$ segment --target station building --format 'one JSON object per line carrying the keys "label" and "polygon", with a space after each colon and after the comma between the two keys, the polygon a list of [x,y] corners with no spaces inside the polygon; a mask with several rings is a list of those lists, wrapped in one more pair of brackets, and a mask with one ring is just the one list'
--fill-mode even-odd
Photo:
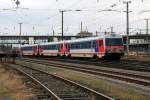
{"label": "station building", "polygon": [[[12,45],[23,44],[21,45],[30,44],[36,44],[50,42],[55,41],[59,41],[63,39],[62,38],[61,36],[50,36],[46,35],[36,36],[31,35],[25,36],[11,35],[1,35],[0,38],[0,44],[6,44],[10,45],[8,44]],[[64,39],[65,40],[75,39],[77,38],[81,38],[84,36],[64,36],[63,40]]]}
{"label": "station building", "polygon": [[[129,38],[129,48],[130,52],[142,53],[146,54],[150,54],[150,34],[138,34],[136,35],[130,35]],[[126,36],[124,36],[124,43],[126,46]]]}

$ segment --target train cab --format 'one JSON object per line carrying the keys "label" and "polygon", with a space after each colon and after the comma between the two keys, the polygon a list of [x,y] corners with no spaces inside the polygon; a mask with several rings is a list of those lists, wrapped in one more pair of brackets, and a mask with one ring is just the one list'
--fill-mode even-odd
{"label": "train cab", "polygon": [[120,59],[120,57],[124,55],[124,49],[122,37],[115,37],[113,38],[105,38],[105,49],[106,53],[104,54],[109,58],[111,58],[116,59],[114,58],[119,59]]}

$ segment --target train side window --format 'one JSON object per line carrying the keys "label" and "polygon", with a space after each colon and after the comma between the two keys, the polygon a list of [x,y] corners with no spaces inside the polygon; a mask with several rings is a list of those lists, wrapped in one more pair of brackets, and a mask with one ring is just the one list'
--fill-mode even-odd
{"label": "train side window", "polygon": [[92,47],[95,48],[96,48],[97,43],[95,42],[97,41],[93,41],[92,43]]}

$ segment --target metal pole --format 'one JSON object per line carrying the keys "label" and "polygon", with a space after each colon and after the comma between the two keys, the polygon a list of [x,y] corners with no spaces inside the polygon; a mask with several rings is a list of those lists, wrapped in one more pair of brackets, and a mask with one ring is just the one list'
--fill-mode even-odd
{"label": "metal pole", "polygon": [[55,33],[53,26],[52,27],[53,37],[54,39]]}
{"label": "metal pole", "polygon": [[149,28],[149,19],[145,19],[146,21],[146,34],[150,33],[148,32],[149,30],[148,26]]}
{"label": "metal pole", "polygon": [[127,56],[129,53],[129,2],[126,2],[127,8],[126,14],[127,16],[126,15],[127,19],[127,42],[126,40],[127,44],[126,42],[127,46]]}
{"label": "metal pole", "polygon": [[147,36],[149,32],[149,27],[148,29],[149,25],[148,22],[149,24],[149,19],[147,19]]}
{"label": "metal pole", "polygon": [[82,11],[80,10],[63,10],[59,11],[62,13],[62,42],[64,39],[64,12],[71,11]]}
{"label": "metal pole", "polygon": [[21,47],[21,37],[22,27],[22,23],[19,23],[20,27],[19,38],[20,44],[19,42],[20,45],[20,49]]}
{"label": "metal pole", "polygon": [[[149,38],[148,40],[149,27],[149,21],[150,19],[145,19],[146,21],[146,34],[145,43],[149,43],[148,42]],[[146,50],[148,53],[148,44],[147,46],[147,50]]]}
{"label": "metal pole", "polygon": [[96,36],[98,36],[98,33],[96,29]]}
{"label": "metal pole", "polygon": [[83,23],[81,21],[81,33],[83,30]]}
{"label": "metal pole", "polygon": [[62,15],[62,40],[63,42],[64,35],[64,31],[63,26],[64,28],[63,24],[64,26],[64,20],[63,15],[64,17],[64,11],[61,11]]}
{"label": "metal pole", "polygon": [[20,4],[19,0],[13,0],[17,2],[15,2],[17,6],[17,9]]}
{"label": "metal pole", "polygon": [[111,27],[111,34],[113,34],[113,27]]}

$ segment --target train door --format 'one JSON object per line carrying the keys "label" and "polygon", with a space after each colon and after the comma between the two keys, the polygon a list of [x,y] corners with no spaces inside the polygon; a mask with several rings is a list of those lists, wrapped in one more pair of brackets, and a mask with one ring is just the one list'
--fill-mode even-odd
{"label": "train door", "polygon": [[38,47],[38,55],[42,55],[43,51],[43,47],[38,45],[37,49]]}
{"label": "train door", "polygon": [[104,51],[104,41],[103,40],[99,40],[99,51],[100,53],[104,53],[105,49]]}
{"label": "train door", "polygon": [[65,52],[68,53],[69,53],[69,44],[65,44]]}
{"label": "train door", "polygon": [[95,53],[98,53],[99,51],[99,45],[98,47],[99,43],[99,40],[97,40],[93,42],[93,45],[96,45],[94,46],[95,48]]}
{"label": "train door", "polygon": [[63,43],[59,45],[59,53],[62,55],[64,55],[65,51],[64,48],[64,44]]}
{"label": "train door", "polygon": [[37,46],[33,46],[32,48],[33,52],[33,55],[36,55],[37,53]]}

